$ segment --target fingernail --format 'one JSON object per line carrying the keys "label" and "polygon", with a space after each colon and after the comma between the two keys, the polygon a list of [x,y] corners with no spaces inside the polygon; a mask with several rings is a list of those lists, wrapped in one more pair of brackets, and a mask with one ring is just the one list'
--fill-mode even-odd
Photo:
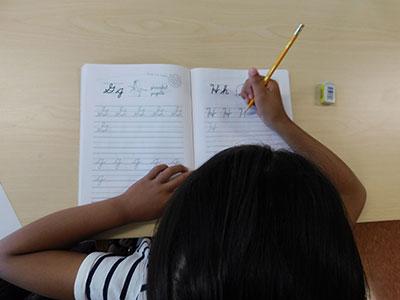
{"label": "fingernail", "polygon": [[255,68],[250,68],[249,70],[249,74],[250,76],[254,76],[258,74],[257,69]]}

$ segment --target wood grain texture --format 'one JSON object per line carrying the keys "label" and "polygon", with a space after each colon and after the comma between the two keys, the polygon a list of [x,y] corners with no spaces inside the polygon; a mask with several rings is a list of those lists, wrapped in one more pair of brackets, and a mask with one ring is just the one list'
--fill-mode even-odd
{"label": "wood grain texture", "polygon": [[[290,70],[294,118],[301,126],[332,149],[349,164],[368,189],[368,201],[360,221],[400,219],[400,154],[400,18],[400,2],[396,0],[367,1],[351,1],[335,0],[322,3],[316,0],[250,1],[229,0],[211,1],[164,0],[110,1],[73,0],[65,1],[3,0],[0,4],[0,99],[0,179],[22,223],[26,224],[53,211],[76,205],[78,184],[79,114],[79,90],[80,68],[84,63],[170,63],[193,67],[247,68],[251,66],[265,67],[271,63],[290,37],[298,22],[306,23],[306,27],[280,67]],[[325,80],[335,82],[337,89],[337,105],[328,107],[316,104],[315,86]]]}
{"label": "wood grain texture", "polygon": [[400,299],[400,251],[400,221],[393,221],[389,222],[374,222],[358,224],[355,228],[355,235],[359,250],[370,287],[372,291],[372,299],[383,300],[387,300]]}

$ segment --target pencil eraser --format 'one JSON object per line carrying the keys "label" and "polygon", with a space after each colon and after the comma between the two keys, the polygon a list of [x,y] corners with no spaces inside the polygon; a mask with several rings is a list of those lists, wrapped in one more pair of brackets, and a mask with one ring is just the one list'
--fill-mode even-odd
{"label": "pencil eraser", "polygon": [[320,85],[320,100],[321,104],[333,104],[335,103],[336,95],[336,91],[335,86],[333,83],[329,82],[325,82]]}

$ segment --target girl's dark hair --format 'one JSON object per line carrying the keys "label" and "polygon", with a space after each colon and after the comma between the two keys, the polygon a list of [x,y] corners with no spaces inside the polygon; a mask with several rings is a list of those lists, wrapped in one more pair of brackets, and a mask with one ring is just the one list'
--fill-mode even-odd
{"label": "girl's dark hair", "polygon": [[274,151],[265,146],[248,145],[231,148],[220,152],[191,174],[184,184],[173,194],[160,221],[152,243],[148,271],[148,299],[279,299],[366,299],[366,290],[362,265],[340,196],[335,188],[316,166],[301,156],[287,151]]}

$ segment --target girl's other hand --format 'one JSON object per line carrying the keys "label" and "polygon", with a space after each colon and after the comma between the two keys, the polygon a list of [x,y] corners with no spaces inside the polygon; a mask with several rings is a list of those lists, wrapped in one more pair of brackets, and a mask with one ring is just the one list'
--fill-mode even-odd
{"label": "girl's other hand", "polygon": [[161,216],[167,202],[174,192],[184,181],[190,173],[186,167],[182,165],[168,166],[164,164],[156,166],[146,175],[134,184],[125,192],[117,198],[121,201],[127,217],[132,221],[146,221],[158,218]]}

